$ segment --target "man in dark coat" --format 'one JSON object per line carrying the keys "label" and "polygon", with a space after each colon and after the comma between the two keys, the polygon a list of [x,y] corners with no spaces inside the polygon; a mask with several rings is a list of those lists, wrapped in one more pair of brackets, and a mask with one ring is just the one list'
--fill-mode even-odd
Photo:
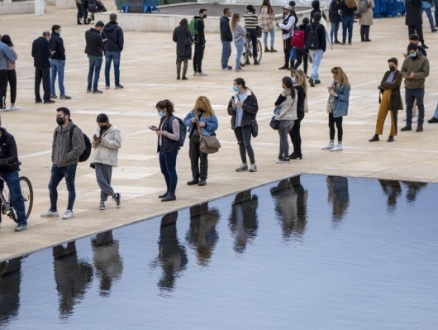
{"label": "man in dark coat", "polygon": [[182,80],[187,80],[186,74],[188,67],[188,60],[191,59],[191,47],[193,43],[193,39],[189,30],[188,29],[188,23],[187,19],[182,19],[179,26],[174,29],[173,36],[173,41],[176,42],[176,53],[177,57],[176,61],[177,67],[177,80],[181,80],[181,67],[182,63],[184,64],[183,69],[182,76]]}
{"label": "man in dark coat", "polygon": [[[102,38],[101,33],[104,27],[104,23],[102,21],[98,21],[95,25],[96,26],[85,32],[86,45],[85,52],[87,54],[89,61],[89,69],[88,76],[87,93],[99,94],[104,93],[98,89],[98,84],[101,67],[103,59],[103,53],[104,43]],[[94,81],[93,78],[93,73],[94,75]]]}
{"label": "man in dark coat", "polygon": [[429,48],[425,44],[423,36],[422,23],[422,5],[421,0],[405,0],[406,10],[405,23],[408,27],[408,31],[409,35],[417,34],[421,43],[424,48]]}
{"label": "man in dark coat", "polygon": [[52,55],[50,60],[51,68],[51,77],[50,82],[51,98],[56,99],[57,97],[55,89],[56,76],[58,75],[58,81],[61,99],[71,99],[71,97],[66,95],[65,92],[64,82],[65,60],[66,60],[64,43],[61,37],[61,25],[52,25],[52,33],[49,42]]}
{"label": "man in dark coat", "polygon": [[35,99],[36,103],[43,103],[40,94],[40,85],[42,80],[44,95],[44,104],[52,103],[56,102],[50,99],[50,61],[49,61],[51,54],[49,41],[50,39],[50,32],[45,30],[39,38],[35,39],[32,45],[32,57],[34,58],[35,76]]}
{"label": "man in dark coat", "polygon": [[114,64],[115,89],[121,89],[125,87],[120,84],[120,63],[121,53],[123,49],[124,45],[124,36],[123,31],[117,22],[117,15],[113,12],[110,16],[110,22],[105,25],[102,35],[104,39],[105,61],[105,71],[106,89],[110,89],[110,75],[111,63],[113,60]]}
{"label": "man in dark coat", "polygon": [[204,24],[204,20],[207,16],[207,10],[203,8],[199,12],[199,16],[194,16],[195,22],[195,29],[197,32],[194,38],[195,47],[193,63],[194,69],[194,76],[208,76],[202,70],[202,63],[205,47],[206,39],[205,41]]}
{"label": "man in dark coat", "polygon": [[233,40],[233,35],[230,26],[229,18],[232,14],[230,8],[225,8],[223,12],[224,15],[220,18],[220,32],[221,36],[222,48],[221,64],[223,70],[232,70],[232,67],[228,65],[228,61],[230,57],[231,53],[231,44]]}

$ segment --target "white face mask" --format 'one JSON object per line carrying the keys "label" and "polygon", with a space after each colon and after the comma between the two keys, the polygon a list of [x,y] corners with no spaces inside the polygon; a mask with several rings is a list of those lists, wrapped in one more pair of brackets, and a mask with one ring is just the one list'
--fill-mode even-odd
{"label": "white face mask", "polygon": [[60,30],[58,33],[61,38],[62,36],[62,32]]}

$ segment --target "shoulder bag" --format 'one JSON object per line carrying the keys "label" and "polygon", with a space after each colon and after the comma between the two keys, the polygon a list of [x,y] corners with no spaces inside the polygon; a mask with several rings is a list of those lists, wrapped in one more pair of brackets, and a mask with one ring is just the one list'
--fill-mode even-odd
{"label": "shoulder bag", "polygon": [[219,141],[215,135],[207,136],[203,135],[199,126],[199,122],[196,123],[197,127],[197,131],[200,137],[200,151],[206,154],[212,154],[218,152],[221,147],[221,145]]}

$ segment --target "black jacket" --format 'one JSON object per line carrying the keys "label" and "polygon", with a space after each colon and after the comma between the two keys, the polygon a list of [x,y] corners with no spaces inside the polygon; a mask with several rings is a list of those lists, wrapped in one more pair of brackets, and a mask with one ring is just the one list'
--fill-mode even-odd
{"label": "black jacket", "polygon": [[173,35],[173,41],[177,43],[176,48],[176,55],[179,57],[186,57],[191,58],[191,46],[186,45],[186,40],[189,39],[193,42],[193,39],[190,32],[189,32],[188,28],[182,27],[183,26],[179,26],[175,28]]}
{"label": "black jacket", "polygon": [[103,56],[103,50],[104,44],[103,39],[100,33],[97,29],[93,28],[89,28],[91,29],[85,32],[86,47],[85,48],[85,53],[92,56]]}
{"label": "black jacket", "polygon": [[220,19],[220,27],[221,41],[233,41],[233,37],[229,21],[229,18],[225,16],[222,16]]}
{"label": "black jacket", "polygon": [[121,52],[123,49],[124,43],[124,39],[123,30],[119,27],[117,22],[114,22],[110,21],[110,22],[106,24],[103,30],[102,35],[104,39],[104,50],[107,51]]}
{"label": "black jacket", "polygon": [[406,8],[406,13],[405,24],[409,26],[417,26],[422,25],[423,21],[422,20],[422,5],[421,0],[405,0]]}
{"label": "black jacket", "polygon": [[342,10],[341,11],[342,16],[354,16],[354,12],[358,9],[356,8],[358,7],[350,8],[346,5],[345,0],[342,0],[338,1],[338,9]]}
{"label": "black jacket", "polygon": [[0,129],[2,132],[2,137],[0,140],[0,174],[8,173],[19,170],[18,157],[17,147],[15,140],[13,136],[7,132],[5,128],[1,127]]}
{"label": "black jacket", "polygon": [[204,23],[203,18],[202,18],[199,16],[194,16],[194,19],[196,19],[195,28],[197,31],[197,33],[194,39],[195,43],[204,44],[206,43],[205,36],[204,27]]}
{"label": "black jacket", "polygon": [[329,19],[331,23],[340,23],[341,21],[341,17],[339,14],[338,1],[336,0],[332,0],[330,4],[329,11]]}
{"label": "black jacket", "polygon": [[[243,103],[242,110],[243,108],[243,114],[241,124],[242,127],[251,125],[253,120],[255,120],[258,109],[258,104],[256,96],[249,90],[247,90],[247,96]],[[231,99],[228,105],[228,115],[232,116],[231,121],[231,127],[234,131],[235,127],[236,109],[233,109]]]}
{"label": "black jacket", "polygon": [[50,68],[50,63],[49,59],[51,55],[50,46],[49,42],[45,37],[41,36],[33,41],[32,48],[32,56],[34,59],[34,67],[39,68]]}
{"label": "black jacket", "polygon": [[322,49],[325,53],[326,49],[326,34],[325,27],[319,23],[315,22],[308,26],[305,33],[306,33],[306,37],[309,35],[310,29],[316,29],[318,35],[319,43],[319,48],[317,49]]}
{"label": "black jacket", "polygon": [[65,50],[63,42],[63,40],[58,33],[52,32],[50,40],[49,39],[50,50],[54,52],[51,57],[52,59],[59,60],[64,60],[66,59],[65,54]]}

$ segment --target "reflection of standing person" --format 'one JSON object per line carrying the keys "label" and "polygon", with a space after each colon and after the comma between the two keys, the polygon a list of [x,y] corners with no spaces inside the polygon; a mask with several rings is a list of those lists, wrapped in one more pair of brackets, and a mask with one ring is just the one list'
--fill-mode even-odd
{"label": "reflection of standing person", "polygon": [[384,193],[387,197],[387,203],[388,211],[392,212],[395,210],[397,202],[397,198],[401,195],[402,191],[401,186],[399,181],[387,180],[379,179],[379,182],[382,188]]}
{"label": "reflection of standing person", "polygon": [[231,213],[229,219],[231,233],[234,238],[234,250],[239,253],[243,253],[245,251],[247,244],[254,240],[257,235],[258,223],[257,209],[258,207],[258,195],[251,195],[251,189],[237,194],[236,195],[231,208]]}
{"label": "reflection of standing person", "polygon": [[193,42],[193,39],[190,32],[189,32],[187,19],[182,19],[180,22],[178,27],[176,27],[173,33],[173,41],[176,42],[176,53],[177,57],[176,61],[177,67],[177,80],[181,80],[181,64],[183,63],[182,81],[189,79],[186,77],[188,66],[188,62],[191,58],[191,46]]}
{"label": "reflection of standing person", "polygon": [[348,178],[339,176],[328,176],[326,180],[328,189],[328,202],[332,204],[333,211],[332,214],[333,218],[331,219],[335,222],[341,221],[347,211],[349,204]]}
{"label": "reflection of standing person", "polygon": [[199,265],[206,266],[211,258],[216,244],[219,238],[216,226],[220,218],[220,214],[218,209],[209,209],[208,203],[194,206],[190,208],[190,226],[186,236],[186,240],[195,251]]}
{"label": "reflection of standing person", "polygon": [[93,278],[93,268],[88,262],[78,259],[75,243],[74,241],[68,243],[66,247],[61,245],[53,247],[54,267],[56,286],[59,297],[59,310],[61,318],[67,318],[73,314],[74,305],[77,303],[83,298],[91,283]]}
{"label": "reflection of standing person", "polygon": [[0,326],[7,328],[7,323],[17,317],[20,306],[20,296],[21,274],[21,261],[24,257],[20,257],[1,262],[0,267]]}
{"label": "reflection of standing person", "polygon": [[427,186],[427,183],[419,182],[402,181],[403,184],[407,186],[408,189],[406,193],[406,196],[408,203],[412,203],[416,201],[417,195],[421,190]]}
{"label": "reflection of standing person", "polygon": [[96,275],[100,280],[100,296],[105,297],[109,296],[113,282],[117,282],[121,277],[123,270],[123,260],[119,253],[119,242],[113,239],[112,231],[108,231],[106,232],[97,234],[95,238],[92,239],[93,257],[94,266],[96,270]]}

